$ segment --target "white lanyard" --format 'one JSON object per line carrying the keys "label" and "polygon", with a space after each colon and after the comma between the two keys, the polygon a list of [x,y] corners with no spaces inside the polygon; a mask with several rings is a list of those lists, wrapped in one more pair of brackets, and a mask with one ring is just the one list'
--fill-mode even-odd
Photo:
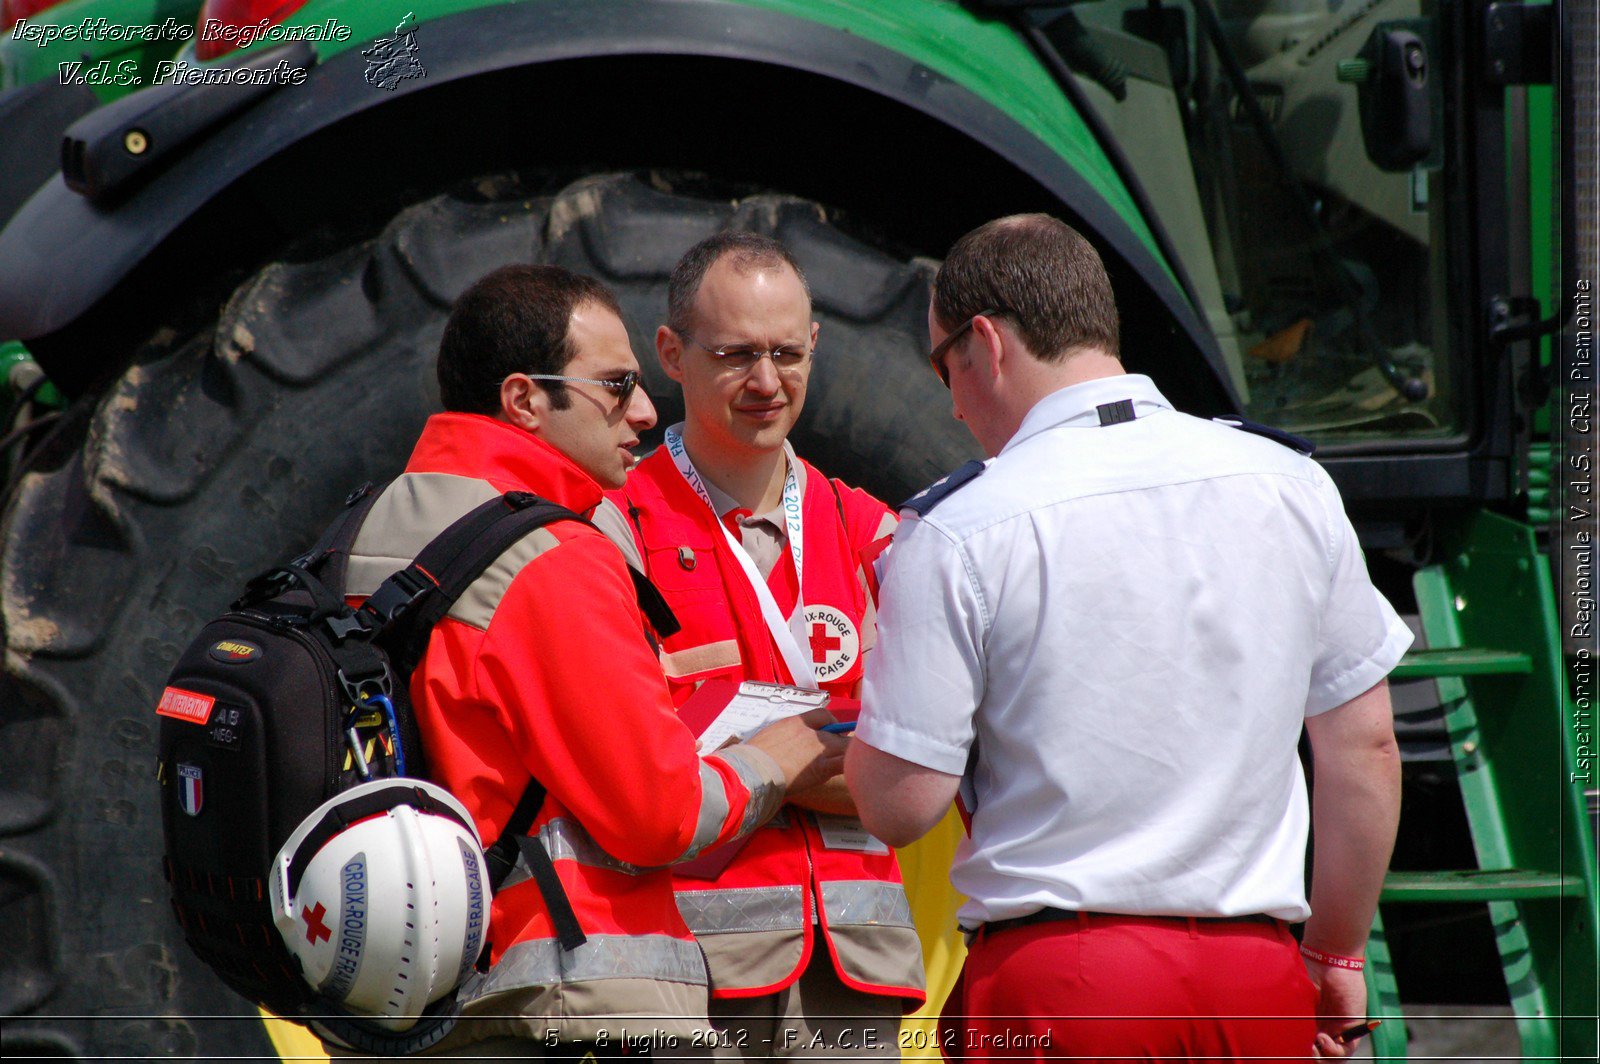
{"label": "white lanyard", "polygon": [[788,458],[782,505],[789,548],[795,569],[797,593],[794,613],[786,619],[779,608],[767,583],[738,539],[733,536],[720,518],[703,481],[690,460],[683,442],[680,424],[666,429],[664,444],[678,472],[709,508],[714,522],[738,561],[757,599],[769,631],[790,672],[794,685],[815,690],[818,686],[811,658],[800,649],[804,640],[802,502],[797,473],[797,459]]}

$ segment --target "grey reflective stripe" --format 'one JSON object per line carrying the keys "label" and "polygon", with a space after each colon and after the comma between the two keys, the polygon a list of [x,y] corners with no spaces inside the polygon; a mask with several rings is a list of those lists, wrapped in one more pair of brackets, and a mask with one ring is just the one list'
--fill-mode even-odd
{"label": "grey reflective stripe", "polygon": [[821,884],[823,908],[828,925],[885,925],[909,927],[914,926],[908,900],[900,884],[874,880],[829,881]]}
{"label": "grey reflective stripe", "polygon": [[800,886],[678,891],[675,896],[680,913],[691,930],[697,935],[716,933],[797,930],[805,927],[806,915],[803,893]]}
{"label": "grey reflective stripe", "polygon": [[699,775],[701,787],[700,807],[694,834],[689,846],[680,859],[686,861],[696,856],[718,837],[729,815],[730,805],[724,780],[720,773],[703,759],[699,762]]}
{"label": "grey reflective stripe", "polygon": [[663,935],[589,935],[585,943],[573,951],[564,951],[555,939],[540,939],[518,943],[508,948],[480,986],[475,987],[474,998],[532,987],[604,979],[651,979],[700,985],[706,982],[706,971],[700,949],[694,942]]}
{"label": "grey reflective stripe", "polygon": [[405,568],[426,545],[456,519],[499,493],[487,480],[439,473],[406,473],[391,483],[374,503],[352,546],[347,569],[345,594],[353,596],[369,596],[395,571]]}
{"label": "grey reflective stripe", "polygon": [[787,791],[787,782],[776,762],[763,752],[749,746],[736,745],[720,750],[713,755],[731,766],[748,791],[750,796],[738,834],[745,835],[770,819],[782,805]]}
{"label": "grey reflective stripe", "polygon": [[[634,875],[645,874],[654,870],[633,865],[612,856],[599,845],[578,821],[568,818],[554,818],[540,827],[536,835],[553,860],[569,860],[585,866]],[[519,868],[523,864],[519,857]]]}
{"label": "grey reflective stripe", "polygon": [[609,498],[604,498],[590,515],[590,522],[619,549],[628,565],[642,574],[645,573],[645,565],[631,527],[621,509]]}

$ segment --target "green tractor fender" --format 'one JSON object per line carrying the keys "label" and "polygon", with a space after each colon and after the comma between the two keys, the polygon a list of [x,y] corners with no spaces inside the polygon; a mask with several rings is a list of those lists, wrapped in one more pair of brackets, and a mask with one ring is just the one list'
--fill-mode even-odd
{"label": "green tractor fender", "polygon": [[[992,215],[1020,207],[1062,213],[1094,235],[1113,275],[1129,332],[1124,350],[1155,352],[1167,381],[1196,408],[1222,412],[1239,406],[1217,345],[1168,263],[1155,252],[1149,230],[1070,107],[1050,117],[1014,94],[1013,114],[913,55],[912,13],[903,13],[906,50],[781,11],[716,2],[604,3],[560,1],[482,7],[419,22],[417,38],[426,73],[385,92],[363,76],[369,65],[358,40],[305,72],[304,82],[263,91],[259,86],[155,85],[94,111],[67,132],[66,159],[112,158],[118,165],[52,177],[0,234],[0,335],[26,340],[57,384],[71,394],[104,377],[143,323],[156,328],[164,294],[217,269],[219,259],[260,262],[246,234],[214,229],[232,212],[258,211],[259,175],[290,172],[301,155],[357,128],[356,144],[389,146],[392,160],[371,159],[338,175],[298,168],[295,217],[278,226],[304,229],[341,212],[352,189],[377,199],[385,185],[404,182],[419,156],[496,155],[490,141],[538,138],[541,114],[526,114],[501,123],[468,120],[452,132],[431,130],[418,115],[438,115],[425,101],[449,94],[452,112],[470,116],[492,107],[509,77],[541,74],[579,85],[587,62],[613,73],[624,56],[723,81],[725,94],[773,89],[771,127],[794,133],[794,143],[707,127],[687,103],[677,138],[702,169],[721,151],[755,183],[793,191],[785,152],[837,154],[831,165],[877,187],[897,185],[925,211],[943,208],[928,188],[945,175],[920,172],[923,158],[953,171],[1008,171],[1005,192],[988,212],[965,194],[937,235],[945,239]],[[897,131],[867,124],[906,111],[943,135],[931,152],[897,144]],[[873,105],[857,114],[808,107],[804,86],[821,83]],[[628,114],[612,112],[594,116],[596,142],[623,145],[638,135]],[[280,56],[254,47],[223,62],[271,68]],[[590,156],[591,144],[545,145],[545,156]],[[120,155],[130,134],[144,133],[144,159]],[[952,11],[972,34],[1009,32]],[[585,106],[581,91],[546,101],[551,109]],[[274,50],[300,63],[292,45]],[[313,4],[296,17],[314,20]]]}

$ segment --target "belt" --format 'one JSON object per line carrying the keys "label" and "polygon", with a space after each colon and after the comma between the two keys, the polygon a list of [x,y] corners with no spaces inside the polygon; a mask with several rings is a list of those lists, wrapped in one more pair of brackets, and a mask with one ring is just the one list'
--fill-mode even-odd
{"label": "belt", "polygon": [[1253,914],[1227,917],[1199,916],[1194,917],[1107,913],[1075,910],[1047,907],[1019,917],[987,922],[979,926],[974,933],[990,934],[1044,923],[1087,918],[1103,918],[1160,921],[1186,921],[1193,920],[1203,923],[1255,923],[1278,924],[1278,919],[1264,914]]}

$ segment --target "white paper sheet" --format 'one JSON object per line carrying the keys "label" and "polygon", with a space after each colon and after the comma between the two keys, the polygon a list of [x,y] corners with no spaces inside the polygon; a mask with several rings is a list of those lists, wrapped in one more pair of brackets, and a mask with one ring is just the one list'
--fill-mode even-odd
{"label": "white paper sheet", "polygon": [[700,750],[708,753],[719,748],[731,737],[742,740],[769,724],[789,716],[826,706],[830,696],[825,692],[752,681],[746,681],[740,685],[738,692],[700,736]]}

